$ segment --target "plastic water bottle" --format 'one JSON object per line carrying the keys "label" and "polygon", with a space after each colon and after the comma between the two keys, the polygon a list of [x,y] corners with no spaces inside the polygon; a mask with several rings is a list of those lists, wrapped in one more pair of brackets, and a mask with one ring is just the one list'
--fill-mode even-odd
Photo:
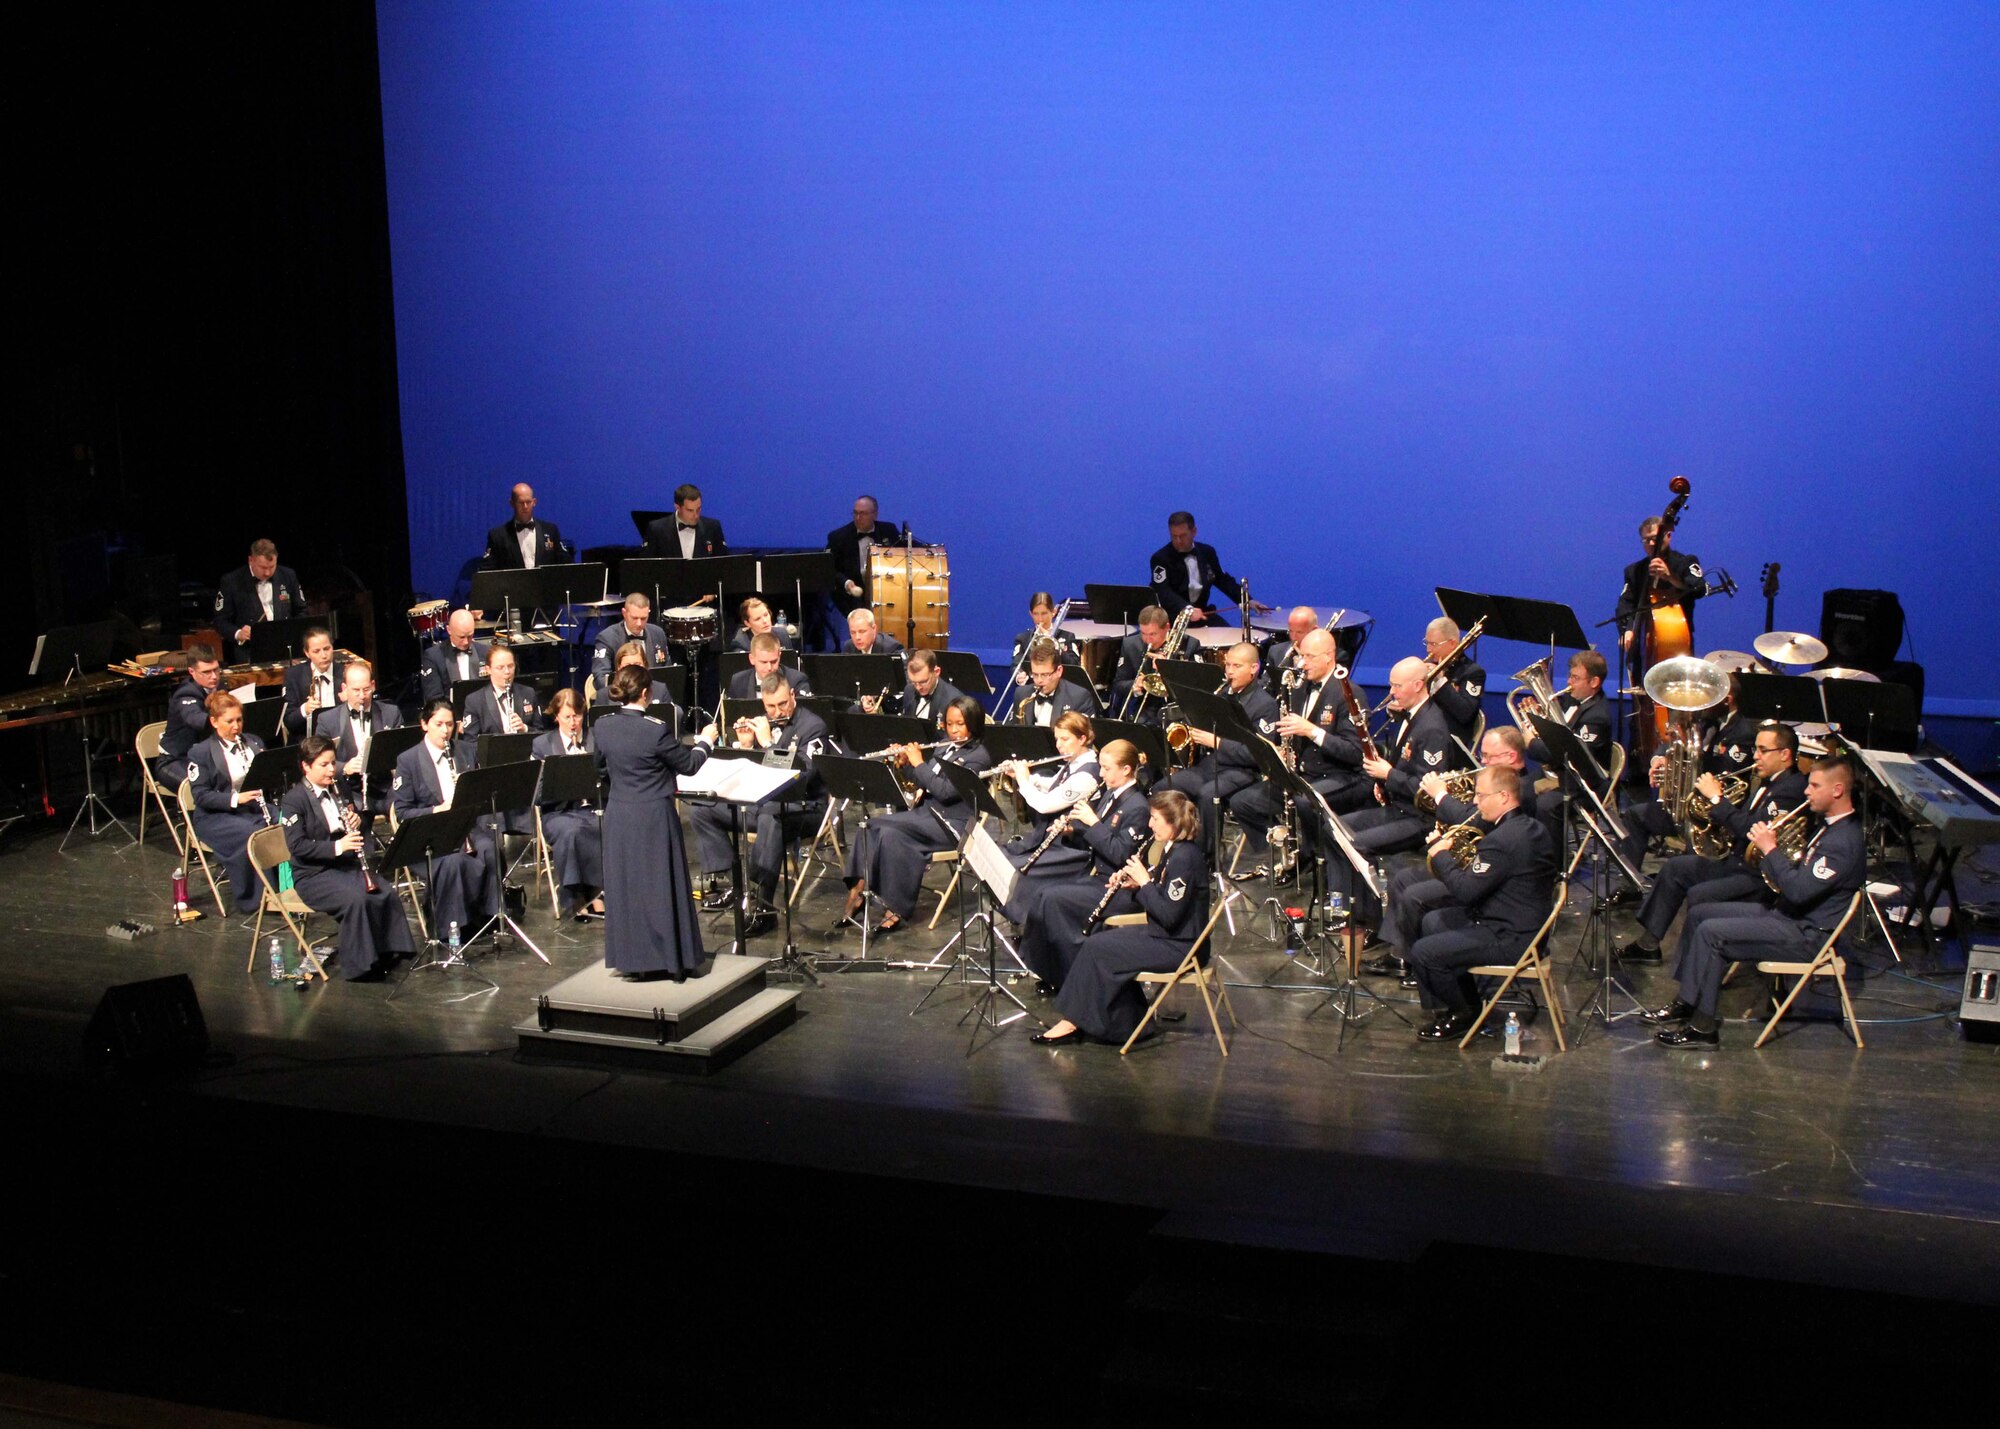
{"label": "plastic water bottle", "polygon": [[1330,893],[1328,900],[1328,924],[1333,927],[1344,927],[1347,920],[1344,898],[1344,894],[1337,892]]}
{"label": "plastic water bottle", "polygon": [[272,936],[269,946],[270,981],[274,986],[285,981],[285,965],[281,937]]}
{"label": "plastic water bottle", "polygon": [[1505,1056],[1518,1057],[1521,1051],[1521,1023],[1517,1012],[1509,1010],[1504,1029]]}
{"label": "plastic water bottle", "polygon": [[177,915],[185,914],[189,908],[188,883],[185,867],[174,869],[172,876],[172,893],[174,910]]}
{"label": "plastic water bottle", "polygon": [[461,942],[459,924],[455,920],[449,924],[448,939],[449,956],[451,960],[456,960],[460,954]]}

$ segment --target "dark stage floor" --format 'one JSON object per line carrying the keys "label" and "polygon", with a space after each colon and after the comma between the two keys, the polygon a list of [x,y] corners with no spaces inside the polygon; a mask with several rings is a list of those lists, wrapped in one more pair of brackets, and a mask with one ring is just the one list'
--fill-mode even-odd
{"label": "dark stage floor", "polygon": [[[518,951],[477,959],[501,990],[459,1000],[472,986],[424,974],[417,983],[276,988],[244,969],[249,932],[216,918],[127,945],[102,932],[122,915],[164,920],[171,850],[101,846],[57,854],[55,836],[13,837],[0,857],[2,1071],[59,1104],[90,1095],[74,1074],[80,1030],[106,986],[180,970],[193,976],[216,1045],[234,1060],[196,1075],[193,1093],[147,1093],[203,1124],[278,1108],[387,1125],[398,1144],[427,1126],[506,1134],[581,1157],[618,1149],[794,1168],[799,1177],[840,1177],[839,1203],[774,1210],[778,1225],[876,1223],[992,1192],[1140,1213],[1151,1236],[1412,1264],[1442,1243],[1991,1306],[2000,1303],[2000,1047],[1963,1041],[1954,1020],[1959,980],[1928,953],[1895,970],[1878,938],[1853,950],[1876,971],[1859,992],[1868,1048],[1858,1052],[1832,1022],[1794,1025],[1763,1051],[1751,1050],[1754,1028],[1731,1021],[1718,1054],[1668,1054],[1633,1020],[1578,1028],[1579,1044],[1532,1076],[1496,1072],[1492,1041],[1467,1054],[1422,1045],[1387,1011],[1346,1034],[1321,991],[1231,990],[1243,1027],[1224,1061],[1191,998],[1189,1020],[1125,1058],[1105,1046],[1053,1052],[1029,1044],[1032,1020],[981,1033],[960,1021],[974,993],[951,986],[911,1016],[934,974],[854,971],[806,989],[798,1023],[707,1079],[518,1063],[512,1026],[532,1013],[536,994],[599,957],[599,930],[554,924],[540,901],[526,923],[555,966]],[[1301,980],[1267,939],[1240,924],[1222,952],[1244,981]],[[838,906],[830,881],[803,904],[799,924],[822,931]],[[1584,919],[1571,913],[1559,927],[1558,959],[1569,970]],[[924,956],[945,930],[887,941],[897,957]],[[1595,985],[1579,968],[1565,989],[1574,1010]],[[1648,1003],[1669,995],[1657,972],[1638,985]],[[1554,1053],[1545,1022],[1536,1022],[1529,1050]],[[1980,898],[1981,867],[1960,879],[1968,899]],[[1746,1013],[1756,993],[1744,987],[1724,1011]],[[244,1195],[243,1224],[260,1216],[256,1195]],[[121,1101],[120,1126],[144,1119]]]}

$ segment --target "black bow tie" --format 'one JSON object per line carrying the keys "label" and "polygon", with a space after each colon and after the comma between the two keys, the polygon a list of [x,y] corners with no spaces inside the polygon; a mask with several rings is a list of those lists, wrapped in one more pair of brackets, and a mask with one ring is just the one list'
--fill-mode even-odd
{"label": "black bow tie", "polygon": [[677,531],[693,533],[698,531],[698,525],[677,522]]}
{"label": "black bow tie", "polygon": [[1038,705],[1049,705],[1053,703],[1053,697],[1049,695],[1037,695],[1034,702]]}
{"label": "black bow tie", "polygon": [[533,530],[533,522],[528,522],[524,523],[516,522],[513,528],[516,535]]}

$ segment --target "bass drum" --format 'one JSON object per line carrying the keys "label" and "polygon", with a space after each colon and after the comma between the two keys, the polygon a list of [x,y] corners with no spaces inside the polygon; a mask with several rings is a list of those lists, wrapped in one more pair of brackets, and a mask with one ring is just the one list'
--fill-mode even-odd
{"label": "bass drum", "polygon": [[[881,629],[912,648],[949,649],[949,568],[946,550],[942,546],[875,547],[870,550],[870,579],[872,606]],[[914,636],[909,622],[914,619]]]}

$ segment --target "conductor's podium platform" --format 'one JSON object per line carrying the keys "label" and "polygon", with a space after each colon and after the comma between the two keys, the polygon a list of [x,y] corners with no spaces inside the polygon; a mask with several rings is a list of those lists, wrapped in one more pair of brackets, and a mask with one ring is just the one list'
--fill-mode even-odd
{"label": "conductor's podium platform", "polygon": [[551,988],[538,999],[536,1015],[515,1026],[522,1059],[706,1074],[723,1066],[792,1023],[799,991],[766,986],[767,959],[720,953],[705,975],[678,984],[670,980],[627,982],[601,964],[585,969]]}

